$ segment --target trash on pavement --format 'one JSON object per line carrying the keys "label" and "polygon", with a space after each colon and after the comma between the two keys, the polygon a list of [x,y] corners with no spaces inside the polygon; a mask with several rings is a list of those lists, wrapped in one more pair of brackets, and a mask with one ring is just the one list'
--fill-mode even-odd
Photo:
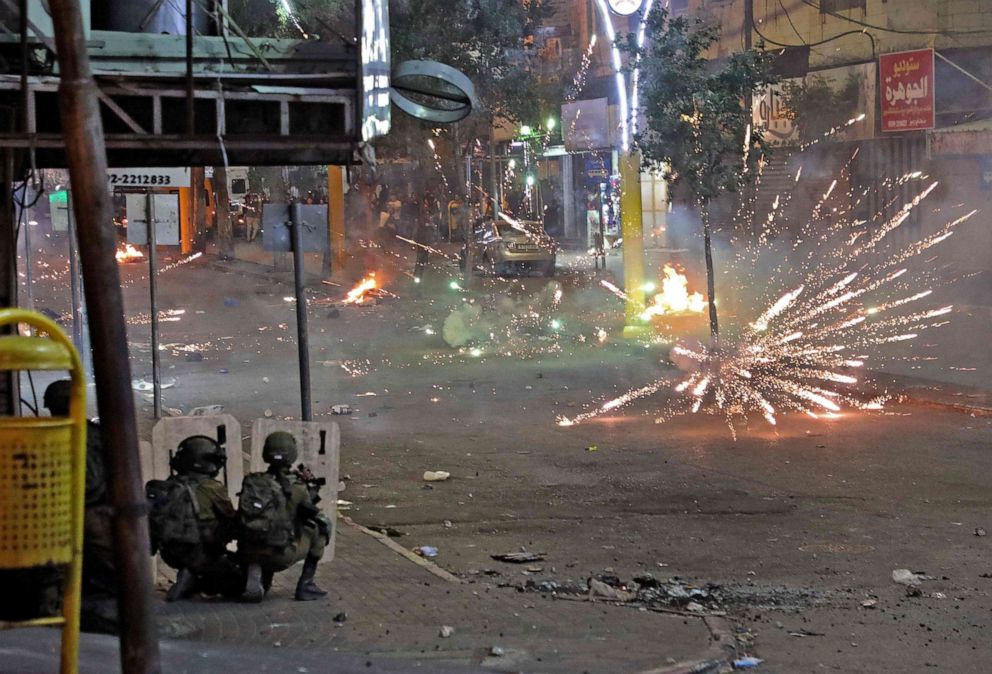
{"label": "trash on pavement", "polygon": [[505,553],[491,555],[492,559],[508,563],[518,564],[522,564],[541,561],[545,560],[545,553],[537,553],[524,551]]}
{"label": "trash on pavement", "polygon": [[443,625],[440,629],[439,636],[442,638],[448,638],[453,635],[455,631],[454,627],[447,625]]}
{"label": "trash on pavement", "polygon": [[919,585],[923,580],[927,580],[927,578],[924,574],[915,573],[907,569],[896,569],[892,571],[892,578],[893,582],[906,586],[910,586],[914,587]]}
{"label": "trash on pavement", "polygon": [[871,598],[872,599],[867,599],[861,602],[861,606],[864,608],[872,609],[877,606],[877,599]]}
{"label": "trash on pavement", "polygon": [[800,629],[794,630],[788,633],[790,636],[802,638],[806,637],[817,636],[825,636],[825,634],[804,629]]}
{"label": "trash on pavement", "polygon": [[490,650],[489,655],[496,657],[501,657],[505,654],[505,650],[499,646],[493,646]]}
{"label": "trash on pavement", "polygon": [[340,612],[333,617],[333,622],[339,624],[346,622],[348,618],[348,614],[345,612]]}
{"label": "trash on pavement", "polygon": [[604,582],[591,577],[588,582],[590,595],[601,598],[624,602],[632,600],[637,595],[622,589],[616,588]]}
{"label": "trash on pavement", "polygon": [[427,482],[436,482],[445,481],[450,478],[450,473],[446,471],[425,471],[423,475],[423,480]]}
{"label": "trash on pavement", "polygon": [[340,404],[331,406],[331,411],[333,415],[348,415],[352,414],[353,410],[349,405],[345,404]]}
{"label": "trash on pavement", "polygon": [[431,546],[418,546],[413,549],[413,552],[418,555],[427,558],[432,558],[437,557],[438,553],[438,548]]}
{"label": "trash on pavement", "polygon": [[223,303],[225,307],[232,308],[240,306],[240,301],[235,298],[228,297],[224,299]]}
{"label": "trash on pavement", "polygon": [[203,354],[198,352],[193,352],[185,354],[185,362],[203,362],[204,358]]}
{"label": "trash on pavement", "polygon": [[754,657],[749,656],[734,660],[733,665],[734,669],[752,669],[758,667],[764,660]]}
{"label": "trash on pavement", "polygon": [[599,450],[598,446],[594,445],[586,447],[586,451],[591,452],[595,452]]}
{"label": "trash on pavement", "polygon": [[975,536],[982,537],[986,536],[987,532],[985,528],[979,527],[975,529]]}

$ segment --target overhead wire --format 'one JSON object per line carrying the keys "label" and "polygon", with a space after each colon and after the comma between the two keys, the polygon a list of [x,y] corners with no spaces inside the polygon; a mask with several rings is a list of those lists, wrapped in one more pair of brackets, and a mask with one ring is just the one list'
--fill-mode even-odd
{"label": "overhead wire", "polygon": [[870,23],[856,19],[822,7],[822,3],[817,3],[810,0],[800,0],[805,4],[819,11],[824,14],[873,30],[898,34],[923,35],[968,35],[987,34],[992,33],[992,28],[972,30],[931,30],[901,29],[891,28]]}

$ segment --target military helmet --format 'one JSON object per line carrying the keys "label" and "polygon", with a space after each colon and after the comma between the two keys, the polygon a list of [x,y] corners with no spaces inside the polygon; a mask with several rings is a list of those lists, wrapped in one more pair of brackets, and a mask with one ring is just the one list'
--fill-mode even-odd
{"label": "military helmet", "polygon": [[60,416],[68,414],[70,403],[72,382],[68,379],[62,379],[52,383],[46,388],[43,399],[44,407],[50,411],[53,415]]}
{"label": "military helmet", "polygon": [[217,475],[226,463],[226,454],[217,441],[207,436],[201,435],[189,436],[181,442],[170,462],[172,469],[178,473],[195,473],[204,474],[212,477]]}
{"label": "military helmet", "polygon": [[293,435],[285,431],[277,431],[267,435],[262,452],[263,459],[267,464],[291,466],[297,459],[298,455],[297,443]]}

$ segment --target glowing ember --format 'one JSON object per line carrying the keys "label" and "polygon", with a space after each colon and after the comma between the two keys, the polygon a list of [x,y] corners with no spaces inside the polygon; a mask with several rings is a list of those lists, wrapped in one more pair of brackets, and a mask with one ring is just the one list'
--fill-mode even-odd
{"label": "glowing ember", "polygon": [[130,244],[125,243],[124,247],[117,250],[115,257],[118,263],[128,263],[135,262],[145,257],[143,253]]}
{"label": "glowing ember", "polygon": [[352,289],[348,292],[343,302],[345,304],[362,304],[366,299],[368,294],[372,291],[378,289],[378,284],[375,272],[371,272],[364,278]]}
{"label": "glowing ember", "polygon": [[673,266],[666,264],[663,270],[662,291],[654,296],[654,303],[645,310],[641,316],[645,319],[649,319],[654,316],[678,314],[701,314],[705,308],[705,299],[702,294],[696,292],[689,294],[687,277],[676,270]]}

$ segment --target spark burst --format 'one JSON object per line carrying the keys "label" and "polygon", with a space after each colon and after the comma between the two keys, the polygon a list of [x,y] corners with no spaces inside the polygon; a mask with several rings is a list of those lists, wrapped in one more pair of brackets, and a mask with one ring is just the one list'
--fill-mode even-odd
{"label": "spark burst", "polygon": [[[952,313],[953,305],[914,310],[915,304],[932,295],[932,288],[914,288],[914,284],[932,282],[933,275],[923,271],[914,278],[903,264],[948,239],[956,227],[977,213],[973,210],[953,220],[932,234],[902,246],[894,243],[891,236],[936,187],[932,182],[888,219],[869,229],[866,223],[839,218],[826,224],[816,216],[802,226],[802,238],[816,245],[820,252],[800,265],[802,279],[786,287],[783,279],[773,279],[769,286],[779,286],[757,318],[709,347],[678,345],[672,349],[673,360],[682,360],[687,371],[675,380],[661,380],[627,392],[573,418],[558,417],[559,426],[570,426],[596,417],[668,388],[673,398],[656,419],[657,424],[682,414],[702,412],[723,417],[735,438],[735,423],[758,413],[773,427],[783,412],[799,412],[813,418],[837,418],[845,409],[878,410],[889,400],[885,395],[867,399],[855,389],[868,358],[884,345],[912,341],[924,331],[945,325],[947,321],[933,320]],[[838,184],[834,181],[816,207],[817,214]],[[602,285],[622,298],[624,293],[604,281]],[[766,245],[769,239],[758,236],[757,245]],[[915,179],[923,177],[917,172],[904,178]],[[861,233],[850,235],[860,225]]]}

